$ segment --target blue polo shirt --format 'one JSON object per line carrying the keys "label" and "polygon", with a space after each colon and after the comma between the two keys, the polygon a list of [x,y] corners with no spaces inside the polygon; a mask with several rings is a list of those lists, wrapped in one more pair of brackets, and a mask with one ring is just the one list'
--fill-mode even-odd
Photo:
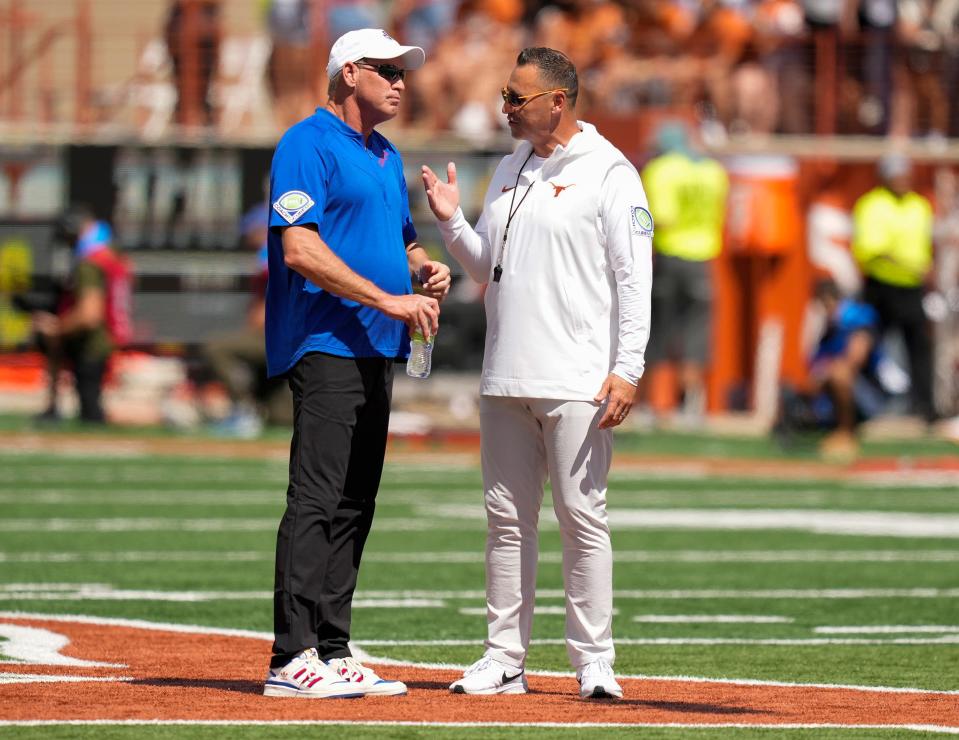
{"label": "blue polo shirt", "polygon": [[[845,299],[840,302],[820,341],[813,358],[813,363],[826,359],[833,359],[842,355],[846,352],[851,336],[860,331],[867,331],[876,339],[879,331],[879,316],[873,307],[867,304]],[[863,369],[868,373],[874,372],[881,356],[875,344]]]}
{"label": "blue polo shirt", "polygon": [[400,155],[390,142],[374,130],[365,145],[361,134],[324,109],[318,109],[315,114],[290,128],[277,145],[272,164],[268,250],[269,281],[267,291],[265,335],[269,376],[286,373],[305,353],[317,351],[344,357],[407,357],[409,350],[408,332],[404,323],[390,318],[379,311],[325,291],[285,265],[281,234],[287,226],[315,224],[323,241],[352,270],[392,295],[413,293],[405,247],[417,239],[409,211],[408,194]]}

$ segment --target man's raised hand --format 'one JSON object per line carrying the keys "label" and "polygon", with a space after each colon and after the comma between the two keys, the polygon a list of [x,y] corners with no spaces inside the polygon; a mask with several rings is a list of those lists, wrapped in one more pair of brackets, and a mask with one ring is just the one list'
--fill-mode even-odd
{"label": "man's raised hand", "polygon": [[422,178],[430,207],[437,219],[441,221],[448,221],[455,213],[459,205],[459,193],[457,184],[456,167],[452,161],[447,164],[447,183],[441,182],[434,172],[427,166],[422,166]]}

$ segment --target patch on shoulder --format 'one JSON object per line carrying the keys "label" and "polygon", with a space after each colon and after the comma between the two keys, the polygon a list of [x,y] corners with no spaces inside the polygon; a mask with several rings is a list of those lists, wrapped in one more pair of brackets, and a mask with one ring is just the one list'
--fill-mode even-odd
{"label": "patch on shoulder", "polygon": [[273,204],[273,209],[291,225],[301,216],[313,206],[314,202],[310,196],[303,191],[293,190],[282,194]]}
{"label": "patch on shoulder", "polygon": [[630,220],[631,226],[633,233],[644,236],[653,236],[654,228],[653,218],[649,210],[643,207],[637,206],[631,206],[630,211],[631,215]]}

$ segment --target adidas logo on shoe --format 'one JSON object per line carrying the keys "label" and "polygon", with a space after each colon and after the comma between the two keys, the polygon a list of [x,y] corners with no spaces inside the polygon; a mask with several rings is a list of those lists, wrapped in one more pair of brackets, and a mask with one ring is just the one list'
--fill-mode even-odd
{"label": "adidas logo on shoe", "polygon": [[346,681],[357,690],[362,691],[364,695],[399,696],[407,694],[407,687],[402,681],[384,679],[380,677],[371,669],[363,665],[352,657],[330,659],[326,664],[341,680]]}
{"label": "adidas logo on shoe", "polygon": [[265,682],[263,694],[267,696],[278,697],[317,698],[355,698],[364,696],[364,692],[358,691],[355,685],[343,679],[320,659],[315,647],[300,652],[283,667],[270,669]]}

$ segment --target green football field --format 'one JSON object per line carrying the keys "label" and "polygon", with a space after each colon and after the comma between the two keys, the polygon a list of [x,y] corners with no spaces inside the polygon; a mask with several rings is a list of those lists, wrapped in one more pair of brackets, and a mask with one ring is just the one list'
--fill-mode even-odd
{"label": "green football field", "polygon": [[[617,672],[625,675],[702,678],[959,691],[959,484],[954,473],[917,469],[914,474],[874,472],[825,478],[820,475],[712,475],[691,465],[645,462],[633,453],[627,466],[614,464],[608,499],[613,533]],[[286,461],[250,455],[234,458],[93,455],[78,451],[18,451],[0,445],[0,612],[73,614],[270,631],[274,538],[285,494]],[[400,456],[387,463],[355,603],[353,642],[370,656],[426,664],[467,665],[480,656],[485,632],[484,569],[485,524],[479,471],[473,455]],[[540,563],[530,670],[570,672],[565,652],[560,540],[547,493],[541,522]],[[910,730],[710,730],[684,729],[605,730],[610,737],[913,737]],[[0,734],[21,737],[225,737],[217,728],[0,727]],[[380,728],[349,728],[350,734],[375,737],[591,737],[596,731]],[[280,728],[232,728],[229,737],[287,737]],[[643,452],[643,437],[622,437],[621,452]],[[703,448],[694,438],[682,447],[694,461]]]}

